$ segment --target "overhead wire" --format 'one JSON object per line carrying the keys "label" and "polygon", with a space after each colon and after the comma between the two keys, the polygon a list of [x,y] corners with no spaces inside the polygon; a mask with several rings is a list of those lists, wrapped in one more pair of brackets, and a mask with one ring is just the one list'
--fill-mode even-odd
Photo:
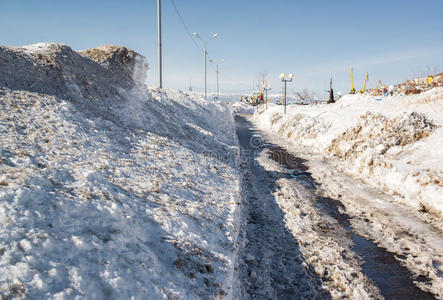
{"label": "overhead wire", "polygon": [[188,28],[175,3],[174,0],[171,0],[171,2],[182,24],[185,30],[190,38],[193,42],[196,47],[201,51],[203,51],[203,50],[196,41],[193,35]]}

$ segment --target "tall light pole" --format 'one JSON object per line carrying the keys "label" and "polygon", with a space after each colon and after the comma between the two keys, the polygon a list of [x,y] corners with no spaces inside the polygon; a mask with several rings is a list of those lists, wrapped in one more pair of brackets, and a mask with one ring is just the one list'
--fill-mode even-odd
{"label": "tall light pole", "polygon": [[205,89],[204,87],[205,93],[205,99],[207,99],[207,46],[208,42],[214,39],[220,35],[217,33],[213,34],[211,38],[208,40],[203,40],[198,33],[193,33],[193,35],[200,39],[203,42],[204,46],[204,81]]}
{"label": "tall light pole", "polygon": [[292,80],[294,76],[292,73],[288,75],[288,78],[286,78],[286,74],[285,73],[281,73],[279,77],[282,83],[283,81],[284,83],[284,114],[286,114],[286,108],[287,100],[286,102],[287,86],[287,82],[292,82]]}
{"label": "tall light pole", "polygon": [[265,96],[266,110],[267,108],[268,99],[267,94],[268,90],[271,90],[272,88],[272,86],[271,85],[267,85],[267,81],[265,81],[264,86],[265,94]]}
{"label": "tall light pole", "polygon": [[[217,87],[217,98],[219,101],[219,64],[218,64],[214,61],[211,59],[209,59],[209,62],[213,63],[216,67],[216,71]],[[223,60],[222,58],[221,63],[224,62],[224,58]]]}
{"label": "tall light pole", "polygon": [[160,90],[162,87],[162,39],[161,20],[161,0],[157,0],[157,7],[158,27],[158,66],[159,86]]}

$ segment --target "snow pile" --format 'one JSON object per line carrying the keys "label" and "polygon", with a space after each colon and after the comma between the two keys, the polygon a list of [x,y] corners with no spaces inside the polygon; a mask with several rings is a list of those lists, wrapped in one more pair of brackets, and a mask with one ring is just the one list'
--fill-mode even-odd
{"label": "snow pile", "polygon": [[393,119],[389,119],[379,114],[375,114],[369,112],[361,116],[359,122],[356,127],[350,128],[339,137],[333,140],[328,150],[341,158],[358,157],[365,151],[369,149],[376,151],[376,154],[384,154],[393,147],[398,146],[404,146],[411,144],[429,136],[432,131],[436,126],[426,119],[425,115],[416,113],[405,114],[399,117]]}
{"label": "snow pile", "polygon": [[77,53],[65,45],[50,43],[41,43],[21,48],[0,47],[0,86],[16,90],[25,90],[33,92],[39,92],[72,100],[77,100],[81,102],[85,98],[89,100],[100,99],[120,96],[121,90],[132,90],[138,82],[144,83],[146,76],[147,65],[145,59],[135,52],[124,47],[106,46]]}
{"label": "snow pile", "polygon": [[[407,80],[406,82],[400,84],[399,87],[399,91],[400,91],[405,94],[417,94],[422,92],[427,91],[435,87],[439,86],[439,87],[443,86],[443,73],[439,73],[441,74],[437,74],[411,80]],[[432,78],[432,82],[430,84],[429,80],[429,76],[430,77]]]}
{"label": "snow pile", "polygon": [[[441,255],[443,251],[443,239],[441,232],[443,225],[443,218],[427,213],[418,213],[402,202],[395,201],[395,196],[388,195],[363,183],[357,178],[344,174],[337,165],[341,165],[339,160],[324,161],[322,154],[314,154],[306,148],[302,148],[288,141],[282,140],[278,134],[268,131],[262,132],[266,144],[283,147],[296,156],[290,155],[286,157],[274,152],[264,151],[258,159],[259,163],[269,171],[291,173],[292,180],[282,179],[277,182],[278,189],[274,195],[277,202],[285,213],[285,224],[296,236],[304,256],[311,264],[327,286],[327,290],[333,295],[346,291],[346,287],[353,286],[350,291],[355,294],[350,298],[357,298],[358,289],[354,288],[361,277],[347,277],[351,268],[358,273],[359,265],[363,267],[363,273],[370,268],[375,266],[371,263],[362,266],[362,260],[356,265],[352,253],[372,256],[372,249],[375,249],[354,234],[365,237],[369,241],[374,241],[376,245],[396,255],[395,259],[408,268],[415,285],[424,291],[431,292],[439,299],[443,296],[443,263]],[[395,267],[391,270],[392,266],[388,259],[385,267],[391,271],[381,276],[396,276],[394,289],[400,281],[400,276],[405,276],[404,272]],[[289,167],[296,166],[298,170],[294,172],[279,165],[274,161]],[[354,244],[359,244],[357,251],[352,248]],[[364,284],[366,290],[373,285]],[[333,218],[339,222],[334,225]],[[384,257],[379,252],[377,257]],[[346,282],[352,278],[356,281]],[[346,252],[339,250],[344,247]],[[329,274],[325,279],[323,274]],[[352,238],[352,242],[346,241]],[[376,298],[373,294],[370,298]]]}
{"label": "snow pile", "polygon": [[248,104],[239,101],[232,103],[232,110],[234,115],[241,114],[253,114],[255,111],[254,107]]}
{"label": "snow pile", "polygon": [[437,88],[418,95],[377,98],[361,95],[347,95],[334,104],[309,106],[289,106],[287,115],[283,115],[283,106],[271,105],[268,110],[261,110],[256,113],[255,119],[261,128],[274,130],[294,144],[301,147],[309,147],[309,151],[320,153],[329,158],[339,158],[345,171],[359,176],[374,186],[380,187],[391,194],[397,195],[398,199],[418,210],[431,212],[437,215],[443,215],[443,202],[441,196],[443,192],[443,118],[440,113],[443,109],[443,88]]}
{"label": "snow pile", "polygon": [[236,157],[238,148],[230,109],[222,103],[205,101],[177,91],[146,90],[144,86],[147,65],[144,58],[128,48],[108,46],[77,53],[66,46],[55,44],[39,44],[21,48],[0,47],[0,297],[59,298],[84,297],[98,299],[117,298],[186,299],[235,296],[231,288],[235,276],[233,272],[236,250],[237,223],[240,194]]}

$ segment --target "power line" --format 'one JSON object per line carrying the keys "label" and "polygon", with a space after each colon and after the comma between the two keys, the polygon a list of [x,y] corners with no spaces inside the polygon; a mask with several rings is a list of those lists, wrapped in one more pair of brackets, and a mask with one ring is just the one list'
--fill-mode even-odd
{"label": "power line", "polygon": [[196,47],[201,51],[203,51],[202,49],[195,40],[193,36],[189,30],[180,13],[174,1],[175,0],[171,0],[171,4],[172,3],[175,10],[182,24],[188,35],[191,39]]}

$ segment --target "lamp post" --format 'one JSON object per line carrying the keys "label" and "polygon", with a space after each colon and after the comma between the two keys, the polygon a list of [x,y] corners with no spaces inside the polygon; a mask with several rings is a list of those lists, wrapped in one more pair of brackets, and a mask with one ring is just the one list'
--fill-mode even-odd
{"label": "lamp post", "polygon": [[[216,68],[216,72],[217,86],[217,100],[219,100],[219,64],[218,64],[214,61],[212,59],[208,59],[210,60],[208,61],[214,64],[215,64]],[[224,62],[224,59],[221,59],[221,63]]]}
{"label": "lamp post", "polygon": [[198,33],[193,33],[193,35],[200,39],[203,42],[204,46],[204,81],[205,89],[204,87],[205,93],[205,99],[207,99],[207,46],[208,42],[214,39],[220,35],[217,33],[213,34],[211,38],[208,40],[203,40]]}
{"label": "lamp post", "polygon": [[282,83],[283,81],[284,83],[284,114],[286,114],[286,103],[287,105],[286,97],[287,91],[286,93],[287,87],[287,82],[292,82],[294,76],[291,72],[288,76],[288,78],[286,78],[286,74],[285,73],[281,73],[279,77]]}
{"label": "lamp post", "polygon": [[268,99],[267,94],[268,90],[271,90],[272,88],[272,86],[271,85],[267,85],[267,83],[265,80],[264,87],[265,92],[265,96],[266,110],[267,108]]}

